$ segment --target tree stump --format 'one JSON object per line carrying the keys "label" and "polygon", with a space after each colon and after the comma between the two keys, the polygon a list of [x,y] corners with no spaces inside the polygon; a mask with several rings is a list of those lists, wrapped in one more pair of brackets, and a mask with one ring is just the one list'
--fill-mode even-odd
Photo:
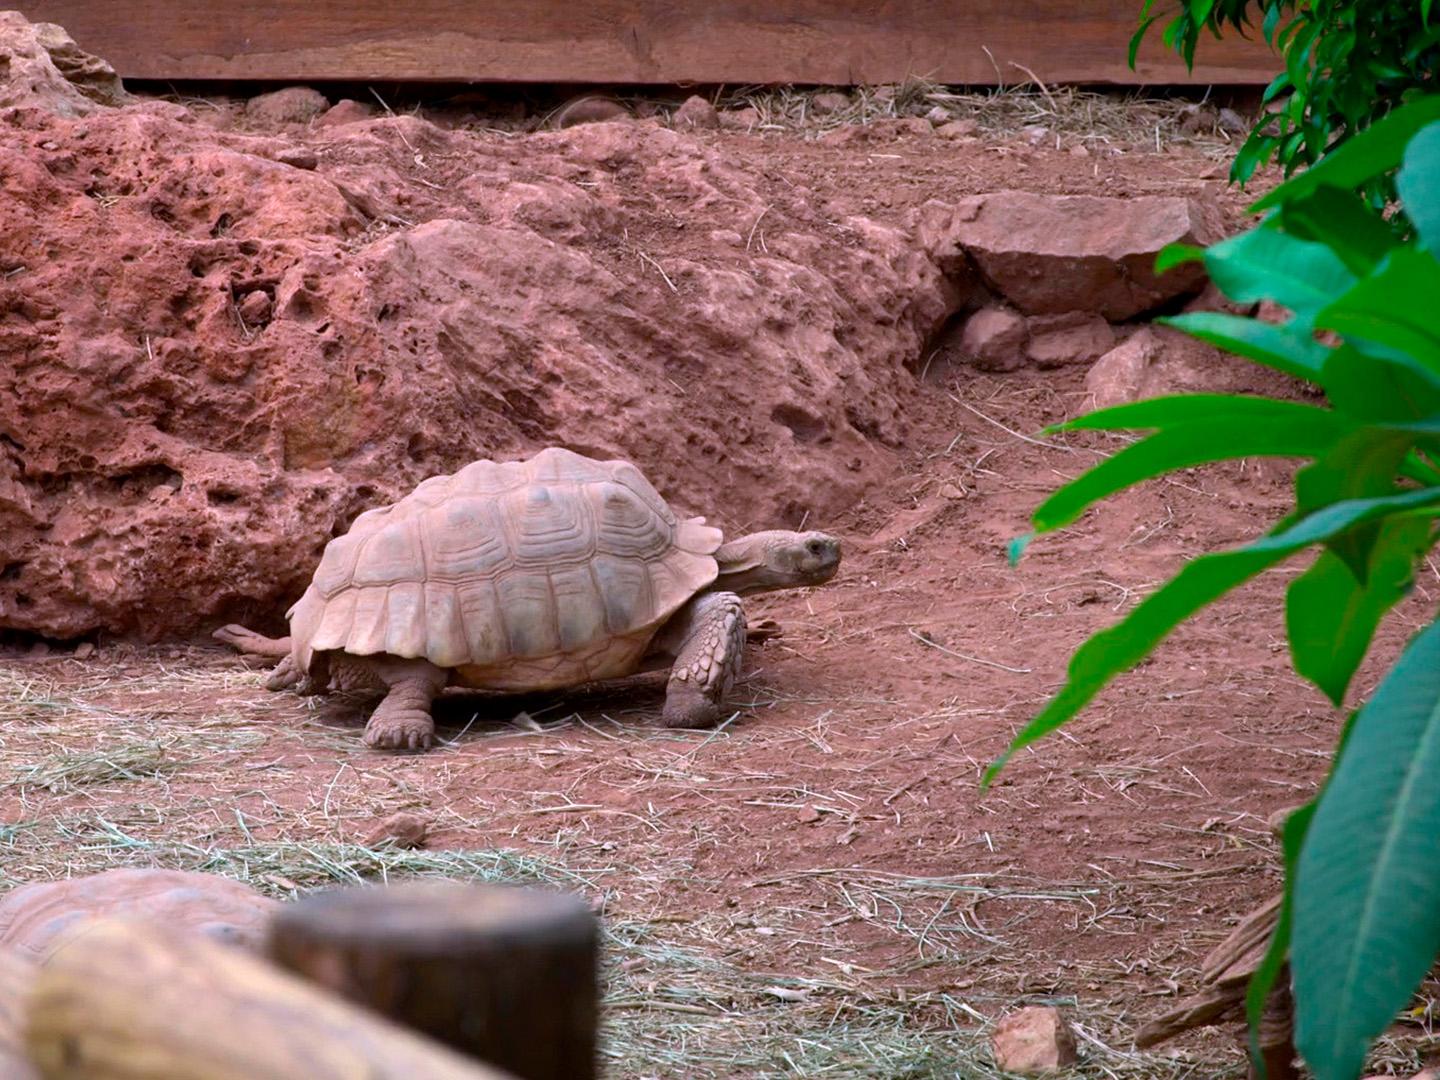
{"label": "tree stump", "polygon": [[45,1080],[358,1080],[511,1080],[503,1075],[309,985],[248,954],[197,935],[175,935],[137,921],[103,920],[89,923],[69,937],[40,968],[31,993],[27,1039],[29,1054]]}
{"label": "tree stump", "polygon": [[535,889],[421,882],[314,894],[280,910],[272,921],[268,949],[274,961],[322,986],[524,1080],[592,1080],[596,1073],[597,979],[597,922],[586,905],[574,897]]}

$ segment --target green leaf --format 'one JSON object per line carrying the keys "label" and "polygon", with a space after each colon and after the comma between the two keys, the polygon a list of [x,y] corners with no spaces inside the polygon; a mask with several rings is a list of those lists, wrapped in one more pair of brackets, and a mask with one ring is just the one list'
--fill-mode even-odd
{"label": "green leaf", "polygon": [[1398,108],[1337,148],[1321,162],[1277,187],[1250,206],[1252,213],[1268,209],[1308,194],[1323,185],[1354,189],[1379,176],[1383,175],[1400,164],[1406,145],[1417,132],[1440,117],[1440,94],[1435,94]]}
{"label": "green leaf", "polygon": [[1430,253],[1403,248],[1392,252],[1380,269],[1362,280],[1317,313],[1316,326],[1335,330],[1358,343],[1374,342],[1411,357],[1430,371],[1440,375],[1440,265]]}
{"label": "green leaf", "polygon": [[1205,263],[1212,281],[1231,299],[1244,303],[1272,300],[1290,309],[1305,324],[1355,284],[1356,277],[1327,246],[1286,235],[1267,223],[1207,248]]}
{"label": "green leaf", "polygon": [[1298,1045],[1317,1080],[1355,1080],[1371,1040],[1388,1026],[1433,962],[1440,945],[1440,860],[1435,859],[1435,838],[1440,825],[1440,707],[1440,621],[1417,635],[1356,720],[1347,744],[1319,802],[1297,866],[1291,951],[1296,1003]]}
{"label": "green leaf", "polygon": [[1430,525],[1424,520],[1398,518],[1384,521],[1372,550],[1368,573],[1362,585],[1343,560],[1330,551],[1323,551],[1311,568],[1292,583],[1287,593],[1286,618],[1292,657],[1297,672],[1317,685],[1337,705],[1341,705],[1355,671],[1365,655],[1381,618],[1410,588],[1416,561],[1430,545]]}
{"label": "green leaf", "polygon": [[1260,1063],[1258,1073],[1264,1079],[1264,1069],[1258,1038],[1260,1022],[1266,1001],[1286,962],[1291,936],[1292,924],[1294,871],[1317,803],[1313,800],[1295,809],[1286,819],[1280,836],[1285,869],[1285,878],[1281,907],[1270,943],[1247,988],[1246,1011],[1249,1032],[1250,1052],[1253,1060]]}
{"label": "green leaf", "polygon": [[[1371,426],[1347,432],[1318,460],[1298,471],[1295,480],[1297,511],[1303,514],[1333,503],[1351,499],[1387,495],[1395,490],[1397,474],[1414,441],[1414,432],[1405,428]],[[1329,549],[1345,563],[1351,573],[1361,584],[1367,583],[1373,546],[1379,534],[1379,527],[1372,525],[1345,533],[1330,542]]]}
{"label": "green leaf", "polygon": [[1440,252],[1440,123],[1435,123],[1420,131],[1406,148],[1401,169],[1397,178],[1397,189],[1406,214],[1414,225],[1424,246],[1432,252]]}
{"label": "green leaf", "polygon": [[1295,377],[1313,382],[1317,381],[1332,349],[1318,342],[1308,333],[1246,317],[1216,312],[1196,312],[1160,319],[1159,321],[1218,347]]}
{"label": "green leaf", "polygon": [[1440,376],[1405,355],[1378,356],[1362,353],[1351,344],[1331,351],[1319,379],[1330,401],[1337,409],[1358,420],[1377,422],[1412,422],[1421,421],[1440,412]]}
{"label": "green leaf", "polygon": [[1351,192],[1327,186],[1323,186],[1284,205],[1281,214],[1285,231],[1301,239],[1323,243],[1333,251],[1356,276],[1368,275],[1397,243],[1395,235],[1383,219],[1369,209],[1363,200]]}
{"label": "green leaf", "polygon": [[[1185,423],[1208,421],[1219,425],[1300,421],[1326,424],[1334,421],[1334,412],[1317,406],[1258,396],[1198,393],[1157,397],[1098,410],[1043,429],[1045,435],[1072,430],[1132,430],[1165,429]],[[1331,420],[1318,419],[1316,413]]]}
{"label": "green leaf", "polygon": [[981,786],[988,785],[1014,754],[1067,722],[1116,676],[1138,664],[1176,625],[1236,586],[1305,547],[1393,513],[1440,507],[1440,491],[1426,489],[1397,495],[1332,504],[1280,530],[1240,548],[1201,556],[1190,561],[1168,582],[1134,608],[1121,622],[1092,636],[1072,655],[1064,687],[1015,737],[1005,752],[986,770]]}
{"label": "green leaf", "polygon": [[1135,67],[1139,48],[1150,27],[1161,17],[1159,15],[1145,17],[1131,38],[1128,46],[1127,57],[1128,67],[1133,71]]}
{"label": "green leaf", "polygon": [[1206,249],[1200,246],[1177,242],[1166,245],[1157,255],[1154,269],[1158,276],[1177,266],[1192,262],[1203,262]]}
{"label": "green leaf", "polygon": [[1051,495],[1036,510],[1031,518],[1037,532],[1048,532],[1074,521],[1094,502],[1145,479],[1177,469],[1216,461],[1255,456],[1316,457],[1330,448],[1345,432],[1347,424],[1332,411],[1294,403],[1273,401],[1264,423],[1255,419],[1263,410],[1236,410],[1237,422],[1214,419],[1179,423],[1118,451]]}

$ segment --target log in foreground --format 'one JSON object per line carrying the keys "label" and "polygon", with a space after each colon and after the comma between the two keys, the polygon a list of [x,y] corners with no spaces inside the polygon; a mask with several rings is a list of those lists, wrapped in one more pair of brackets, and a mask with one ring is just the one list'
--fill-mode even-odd
{"label": "log in foreground", "polygon": [[90,923],[58,949],[40,969],[33,986],[27,1042],[30,1055],[46,1080],[415,1080],[510,1080],[504,1074],[474,1062],[312,987],[256,958],[196,936],[180,938],[134,922],[107,920]]}
{"label": "log in foreground", "polygon": [[340,890],[306,897],[278,912],[271,924],[269,951],[274,960],[310,980],[525,1080],[587,1080],[595,1076],[597,923],[585,904],[572,896],[532,889],[417,882],[378,888]]}

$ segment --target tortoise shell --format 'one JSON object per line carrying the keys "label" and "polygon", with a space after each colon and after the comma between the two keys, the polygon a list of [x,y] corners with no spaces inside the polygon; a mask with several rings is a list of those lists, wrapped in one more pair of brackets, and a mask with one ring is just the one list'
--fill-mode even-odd
{"label": "tortoise shell", "polygon": [[546,689],[633,672],[658,628],[686,602],[715,581],[722,534],[699,518],[680,520],[634,465],[623,461],[598,461],[552,447],[523,462],[475,461],[451,475],[428,478],[401,501],[360,515],[347,533],[328,544],[310,587],[289,613],[295,662],[305,671],[324,653],[422,658],[449,670],[457,684],[494,689]]}
{"label": "tortoise shell", "polygon": [[258,949],[269,917],[278,904],[243,883],[215,874],[157,869],[118,869],[91,875],[19,886],[0,898],[0,947],[41,962],[51,953],[72,926],[95,917],[135,917],[169,930],[203,933],[215,939]]}

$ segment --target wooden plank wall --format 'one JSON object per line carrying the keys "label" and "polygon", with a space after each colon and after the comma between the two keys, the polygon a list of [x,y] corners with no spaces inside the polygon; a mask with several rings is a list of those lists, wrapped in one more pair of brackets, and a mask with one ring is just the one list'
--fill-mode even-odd
{"label": "wooden plank wall", "polygon": [[918,75],[953,84],[1018,83],[1030,72],[1046,82],[1250,84],[1267,81],[1278,65],[1266,48],[1243,41],[1202,42],[1199,68],[1192,75],[1153,39],[1134,73],[1125,66],[1126,44],[1136,23],[1140,0],[402,0],[105,0],[20,0],[19,7],[30,19],[61,23],[88,50],[108,58],[124,77],[145,79],[372,80],[475,82],[876,84]]}

